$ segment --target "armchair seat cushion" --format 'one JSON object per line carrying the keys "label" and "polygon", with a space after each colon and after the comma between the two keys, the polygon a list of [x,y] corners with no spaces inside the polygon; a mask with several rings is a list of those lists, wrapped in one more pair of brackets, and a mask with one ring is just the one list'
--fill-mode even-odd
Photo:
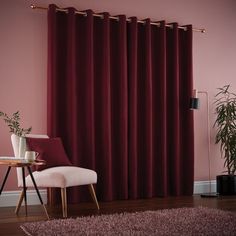
{"label": "armchair seat cushion", "polygon": [[[95,171],[88,169],[79,167],[71,166],[62,166],[58,167],[54,167],[46,169],[41,171],[37,171],[33,172],[33,175],[35,180],[38,187],[49,187],[47,186],[54,187],[63,188],[67,187],[83,185],[93,184],[97,183],[97,174]],[[34,187],[31,179],[29,175],[26,178],[26,186],[29,187]],[[18,185],[19,187],[23,187],[23,184],[21,180]]]}

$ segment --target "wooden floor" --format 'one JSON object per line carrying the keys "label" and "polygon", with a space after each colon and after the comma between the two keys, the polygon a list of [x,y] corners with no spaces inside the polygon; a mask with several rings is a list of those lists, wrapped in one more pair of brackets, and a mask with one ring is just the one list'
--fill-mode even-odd
{"label": "wooden floor", "polygon": [[[100,211],[98,212],[94,203],[83,203],[76,205],[70,205],[68,209],[68,217],[72,217],[74,218],[79,216],[94,215],[127,212],[164,209],[169,208],[190,207],[203,206],[236,212],[236,196],[221,197],[213,198],[202,198],[197,195],[192,197],[177,197],[159,198],[144,200],[114,201],[116,202],[100,202]],[[36,221],[47,220],[43,210],[41,206],[28,206],[28,217],[24,217],[24,208],[23,206],[18,217],[14,213],[14,207],[8,207],[0,208],[0,235],[25,235],[21,230],[19,226],[24,222]],[[51,219],[55,219],[62,218],[62,215],[60,206],[55,207],[47,207],[49,215]]]}

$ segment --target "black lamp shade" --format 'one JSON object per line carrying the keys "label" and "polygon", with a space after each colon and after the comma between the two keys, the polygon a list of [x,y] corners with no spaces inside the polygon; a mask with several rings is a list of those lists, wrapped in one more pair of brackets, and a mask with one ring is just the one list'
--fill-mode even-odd
{"label": "black lamp shade", "polygon": [[199,98],[190,98],[190,104],[189,108],[192,109],[199,109]]}

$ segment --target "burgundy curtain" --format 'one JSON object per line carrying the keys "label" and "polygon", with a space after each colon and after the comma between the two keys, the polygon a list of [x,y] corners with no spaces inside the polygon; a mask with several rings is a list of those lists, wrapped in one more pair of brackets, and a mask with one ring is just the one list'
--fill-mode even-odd
{"label": "burgundy curtain", "polygon": [[[132,17],[129,23],[124,15],[118,16],[118,20],[109,19],[109,13],[104,13],[102,18],[94,17],[91,10],[86,10],[86,16],[75,13],[75,9],[68,7],[68,13],[56,11],[56,5],[50,5],[48,13],[48,134],[53,137],[61,136],[68,155],[73,164],[82,167],[94,169],[98,175],[98,181],[96,188],[98,199],[104,201],[122,199],[148,198],[157,196],[182,195],[191,195],[193,191],[193,115],[188,107],[192,89],[192,26],[186,26],[186,30],[179,29],[177,23],[173,23],[171,28],[167,28],[164,21],[160,22],[160,26],[150,24],[150,19],[146,19],[144,24],[137,23],[137,18]],[[69,194],[69,202],[75,202],[88,199],[87,192],[80,193],[78,188],[73,188]]]}

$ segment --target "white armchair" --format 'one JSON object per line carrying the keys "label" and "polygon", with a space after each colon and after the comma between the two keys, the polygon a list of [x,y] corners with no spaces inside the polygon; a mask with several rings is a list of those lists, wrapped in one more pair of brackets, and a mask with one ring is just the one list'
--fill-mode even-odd
{"label": "white armchair", "polygon": [[[92,170],[84,168],[72,166],[60,166],[56,167],[53,167],[39,171],[34,171],[33,174],[36,183],[39,188],[49,188],[49,194],[52,188],[61,188],[61,193],[62,207],[63,217],[67,217],[67,200],[66,189],[67,187],[84,185],[88,185],[92,198],[96,204],[97,209],[99,210],[99,206],[93,185],[97,183],[97,173]],[[20,138],[12,133],[11,139],[15,157],[20,157],[20,151],[24,153],[27,149],[27,145],[25,145],[25,150],[20,150]],[[23,184],[21,170],[17,168],[18,187],[23,187]],[[15,211],[17,215],[18,214],[20,207],[22,203],[24,194],[23,189],[19,199],[19,201]],[[33,183],[29,175],[25,179],[26,187],[34,187]],[[29,135],[30,137],[35,138],[48,138],[48,135]]]}

